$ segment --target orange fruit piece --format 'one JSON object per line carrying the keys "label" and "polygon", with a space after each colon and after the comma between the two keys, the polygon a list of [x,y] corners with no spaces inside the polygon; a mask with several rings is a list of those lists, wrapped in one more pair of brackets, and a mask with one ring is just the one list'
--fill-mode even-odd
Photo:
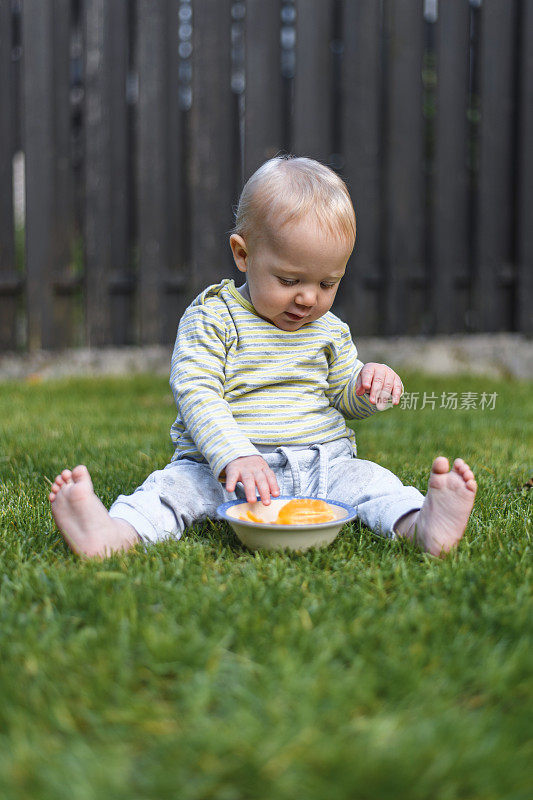
{"label": "orange fruit piece", "polygon": [[297,524],[322,523],[335,519],[335,515],[331,508],[324,501],[316,499],[294,499],[285,504],[279,511],[276,523],[281,524]]}
{"label": "orange fruit piece", "polygon": [[245,516],[241,516],[240,519],[243,521],[252,521],[258,523],[264,523],[264,520],[261,519],[248,510]]}
{"label": "orange fruit piece", "polygon": [[258,523],[263,523],[264,521],[250,511],[247,511],[247,516],[249,520]]}

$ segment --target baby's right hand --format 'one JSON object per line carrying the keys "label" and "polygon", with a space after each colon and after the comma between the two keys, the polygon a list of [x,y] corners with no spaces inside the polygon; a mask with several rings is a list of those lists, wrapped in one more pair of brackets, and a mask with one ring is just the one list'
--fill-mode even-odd
{"label": "baby's right hand", "polygon": [[270,495],[278,496],[280,492],[275,476],[265,460],[258,455],[236,458],[228,463],[225,468],[226,476],[226,488],[227,492],[233,492],[238,481],[242,482],[245,490],[246,500],[251,503],[257,500],[256,486],[262,501],[265,505],[270,504]]}

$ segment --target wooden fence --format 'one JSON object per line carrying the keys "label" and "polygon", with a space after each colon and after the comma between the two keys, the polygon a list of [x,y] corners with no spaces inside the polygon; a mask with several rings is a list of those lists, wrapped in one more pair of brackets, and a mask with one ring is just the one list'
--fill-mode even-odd
{"label": "wooden fence", "polygon": [[184,307],[203,286],[235,274],[227,241],[241,184],[263,160],[281,151],[310,156],[332,165],[348,183],[357,213],[359,239],[334,310],[351,324],[354,335],[516,330],[533,331],[533,0],[265,0],[0,0],[0,349],[171,342]]}

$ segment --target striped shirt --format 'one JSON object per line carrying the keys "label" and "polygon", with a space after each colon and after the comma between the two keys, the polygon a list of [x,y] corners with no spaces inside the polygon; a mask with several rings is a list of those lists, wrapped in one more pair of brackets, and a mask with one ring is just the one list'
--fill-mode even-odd
{"label": "striped shirt", "polygon": [[330,312],[295,331],[284,331],[257,315],[253,306],[240,293],[231,279],[225,279],[219,284],[209,286],[187,308],[180,322],[172,358],[170,381],[179,414],[171,429],[171,438],[175,446],[174,460],[185,457],[197,460],[206,459],[217,478],[230,461],[238,457],[259,454],[255,445],[276,447],[281,445],[304,446],[328,442],[347,437],[351,440],[355,453],[355,435],[346,425],[345,419],[361,419],[375,412],[366,395],[359,397],[355,395],[356,379],[363,365],[358,356],[348,326]]}

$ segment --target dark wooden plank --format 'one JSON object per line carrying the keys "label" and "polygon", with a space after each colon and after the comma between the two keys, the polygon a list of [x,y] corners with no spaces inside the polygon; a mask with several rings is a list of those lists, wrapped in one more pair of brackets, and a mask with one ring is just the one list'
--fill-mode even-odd
{"label": "dark wooden plank", "polygon": [[[171,2],[168,13],[167,40],[168,55],[167,72],[168,139],[169,143],[167,163],[168,183],[168,206],[169,210],[168,221],[169,255],[168,267],[172,276],[182,276],[185,269],[185,260],[187,256],[186,236],[188,232],[185,214],[185,161],[186,151],[184,137],[184,129],[187,118],[187,111],[180,108],[179,88],[180,84],[180,30],[179,3]],[[176,331],[176,320],[172,321],[174,335]],[[180,299],[175,297],[175,302]]]}
{"label": "dark wooden plank", "polygon": [[184,289],[190,272],[189,221],[189,197],[186,172],[187,145],[186,141],[188,110],[180,107],[180,26],[189,24],[189,20],[180,18],[180,4],[171,1],[168,12],[167,37],[167,90],[166,94],[167,116],[167,193],[168,205],[167,222],[168,256],[167,272],[163,284],[164,300],[162,318],[162,342],[174,342],[179,320],[186,306]]}
{"label": "dark wooden plank", "polygon": [[138,0],[138,62],[139,84],[138,123],[138,178],[139,200],[138,210],[139,226],[139,299],[141,338],[142,343],[161,342],[162,328],[160,311],[163,297],[162,290],[163,275],[168,266],[168,192],[167,169],[168,147],[168,109],[167,104],[168,82],[168,50],[167,46],[168,0],[154,4],[148,0]]}
{"label": "dark wooden plank", "polygon": [[[22,80],[22,0],[12,0],[11,5],[13,29],[12,27],[13,37],[12,64],[13,75],[12,104],[14,109],[15,119],[14,137],[15,141],[14,147],[17,152],[22,151],[22,97],[23,93]],[[6,3],[7,7],[11,4]]]}
{"label": "dark wooden plank", "polygon": [[23,12],[23,88],[24,138],[26,189],[26,263],[28,330],[28,344],[30,349],[47,348],[58,344],[57,333],[54,326],[53,311],[54,296],[52,286],[56,266],[53,235],[56,197],[55,177],[54,96],[54,67],[53,0],[25,0]]}
{"label": "dark wooden plank", "polygon": [[331,0],[296,0],[295,4],[297,13],[296,26],[296,60],[294,84],[294,110],[292,151],[297,155],[314,158],[328,164],[332,154],[332,62],[330,46],[333,20],[333,5]]}
{"label": "dark wooden plank", "polygon": [[54,293],[53,324],[54,346],[61,347],[79,343],[77,306],[80,302],[81,276],[76,274],[77,266],[74,262],[75,240],[74,183],[71,156],[70,67],[71,0],[53,0],[53,76],[52,83],[54,95],[53,103],[54,107],[54,157],[55,203],[52,236],[54,255]]}
{"label": "dark wooden plank", "polygon": [[235,107],[230,84],[231,62],[230,38],[231,0],[196,0],[193,7],[193,62],[191,126],[192,256],[192,281],[186,291],[188,295],[232,273],[232,259],[228,241],[228,232],[233,224],[232,208],[236,202],[238,189],[235,179],[238,170],[234,137]]}
{"label": "dark wooden plank", "polygon": [[386,281],[386,314],[385,331],[390,334],[417,333],[423,329],[423,319],[426,307],[425,276],[425,192],[424,169],[424,134],[422,76],[424,37],[423,0],[405,0],[401,3],[385,0],[385,55],[387,64],[385,78],[386,93],[385,126],[386,148],[386,173],[384,182],[386,255],[385,273]]}
{"label": "dark wooden plank", "polygon": [[15,266],[15,250],[13,200],[13,157],[15,134],[15,110],[13,100],[12,83],[14,78],[12,66],[12,24],[10,3],[0,3],[0,106],[2,110],[0,114],[0,350],[16,348],[17,339],[15,330],[18,300],[21,288]]}
{"label": "dark wooden plank", "polygon": [[467,0],[458,2],[440,3],[436,28],[436,63],[437,77],[434,176],[434,195],[431,230],[433,235],[430,291],[431,295],[432,333],[446,333],[465,329],[470,262],[468,141],[469,137],[469,124],[467,118],[469,71],[470,8]]}
{"label": "dark wooden plank", "polygon": [[69,42],[70,0],[46,0],[42,3],[29,0],[23,5],[23,24],[24,96],[23,101],[26,180],[26,259],[28,327],[28,342],[30,349],[64,347],[74,343],[76,332],[76,317],[75,296],[78,280],[71,270],[71,257],[73,241],[71,202],[72,198],[70,161]]}
{"label": "dark wooden plank", "polygon": [[519,21],[521,39],[519,72],[520,78],[519,120],[518,187],[519,187],[517,216],[518,220],[517,255],[518,266],[517,287],[517,302],[516,317],[518,330],[529,335],[533,334],[533,156],[533,49],[531,45],[533,38],[533,0],[524,0],[521,7],[522,12]]}
{"label": "dark wooden plank", "polygon": [[110,204],[112,215],[111,260],[112,267],[110,278],[111,344],[131,344],[135,339],[135,277],[130,259],[130,223],[128,211],[129,194],[133,191],[130,169],[128,127],[128,109],[126,95],[126,83],[128,67],[128,17],[132,12],[132,4],[124,2],[106,4],[109,19],[108,36],[106,45],[111,63],[111,75],[108,87],[109,107],[111,122],[111,138],[110,142],[112,163],[111,194]]}
{"label": "dark wooden plank", "polygon": [[105,0],[87,0],[84,9],[84,67],[85,75],[84,98],[85,176],[84,232],[86,328],[87,344],[97,346],[109,342],[110,322],[108,289],[109,273],[112,267],[110,245],[112,226],[112,216],[110,204],[111,188],[110,118],[104,88],[110,80],[109,60],[104,57],[105,35]]}
{"label": "dark wooden plank", "polygon": [[354,253],[350,260],[337,305],[338,313],[351,324],[354,335],[379,333],[381,310],[380,298],[382,249],[382,204],[380,195],[382,172],[382,79],[380,54],[381,42],[381,25],[380,4],[372,0],[360,0],[360,2],[346,2],[344,9],[344,44],[342,90],[344,103],[342,116],[343,174],[351,194],[356,213],[357,225],[357,238]]}
{"label": "dark wooden plank", "polygon": [[131,341],[132,306],[123,299],[131,290],[131,276],[128,265],[127,174],[127,114],[125,92],[125,84],[127,65],[127,6],[124,2],[110,4],[102,0],[86,0],[84,21],[85,35],[85,271],[87,343],[94,346]]}
{"label": "dark wooden plank", "polygon": [[283,149],[283,121],[282,117],[283,91],[281,72],[280,21],[281,3],[277,0],[268,4],[261,0],[248,0],[246,8],[245,28],[246,46],[245,44],[246,104],[244,146],[244,177],[245,181],[266,160],[273,157]]}
{"label": "dark wooden plank", "polygon": [[477,205],[477,225],[475,245],[475,281],[473,297],[474,326],[476,330],[489,331],[508,330],[512,323],[513,270],[511,265],[513,244],[513,125],[514,103],[514,36],[516,3],[512,0],[485,0],[481,9],[481,37],[479,58],[481,115],[479,127],[479,165]]}

